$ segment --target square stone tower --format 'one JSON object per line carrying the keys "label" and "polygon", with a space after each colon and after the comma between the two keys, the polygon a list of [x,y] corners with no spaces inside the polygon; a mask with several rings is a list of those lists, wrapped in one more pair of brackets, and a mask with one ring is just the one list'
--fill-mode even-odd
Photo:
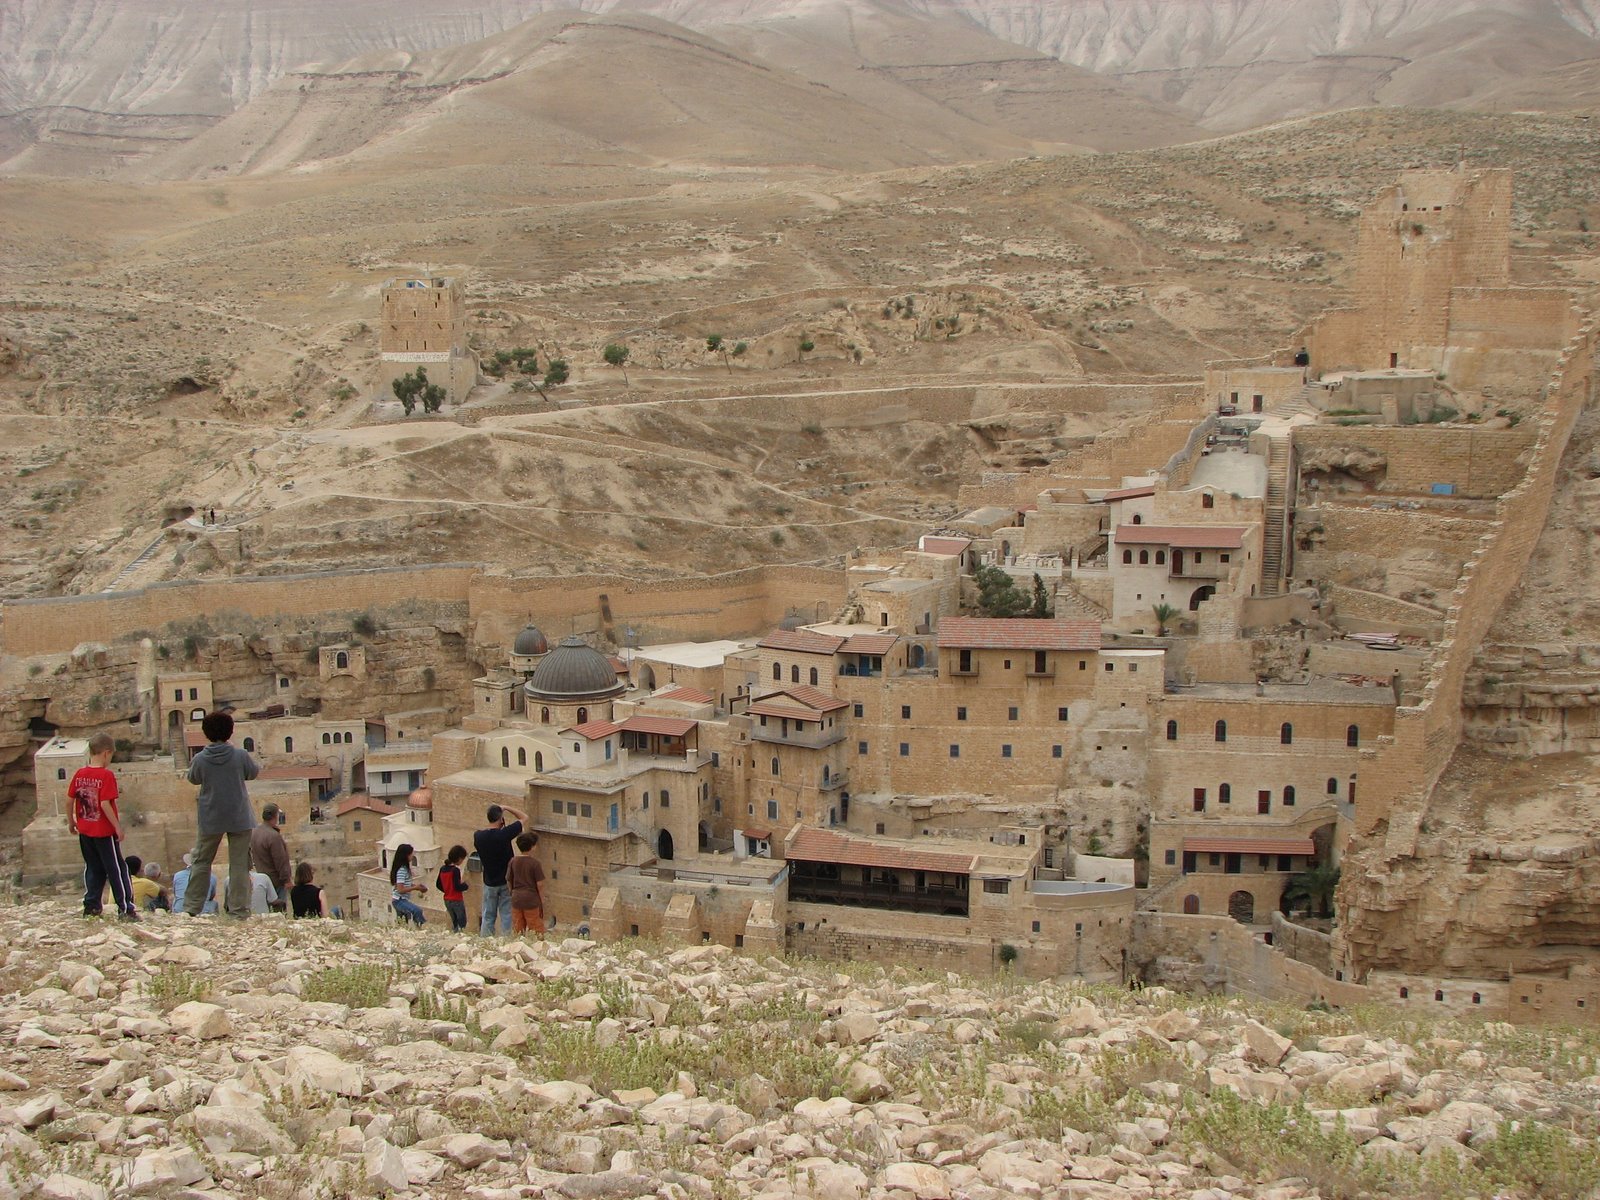
{"label": "square stone tower", "polygon": [[382,291],[379,393],[387,399],[393,380],[424,366],[430,382],[446,387],[447,403],[459,404],[476,381],[477,363],[467,348],[466,309],[463,289],[459,279],[433,276],[408,276],[387,280]]}

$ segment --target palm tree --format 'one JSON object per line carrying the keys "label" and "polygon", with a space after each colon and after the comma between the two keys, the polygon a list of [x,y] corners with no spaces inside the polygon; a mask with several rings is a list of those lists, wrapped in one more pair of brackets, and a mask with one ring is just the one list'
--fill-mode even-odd
{"label": "palm tree", "polygon": [[1287,905],[1303,904],[1308,911],[1315,910],[1314,915],[1323,918],[1330,918],[1334,915],[1333,900],[1340,878],[1340,869],[1337,865],[1313,864],[1305,870],[1292,876],[1285,887],[1283,898]]}
{"label": "palm tree", "polygon": [[1153,613],[1158,623],[1158,636],[1166,636],[1169,622],[1180,613],[1176,607],[1166,603],[1153,604]]}

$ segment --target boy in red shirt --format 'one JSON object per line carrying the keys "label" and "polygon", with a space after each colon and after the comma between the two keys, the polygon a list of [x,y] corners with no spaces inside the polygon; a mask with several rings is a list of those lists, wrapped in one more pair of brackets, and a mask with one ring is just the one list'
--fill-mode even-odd
{"label": "boy in red shirt", "polygon": [[439,870],[436,881],[451,921],[451,932],[462,932],[466,926],[466,913],[464,893],[469,886],[462,879],[461,864],[467,859],[467,851],[463,845],[455,845],[448,851],[445,864]]}
{"label": "boy in red shirt", "polygon": [[85,862],[83,909],[85,916],[100,916],[104,888],[109,881],[115,904],[123,920],[138,921],[128,870],[121,849],[121,830],[117,801],[119,793],[117,779],[109,767],[114,750],[114,739],[106,733],[98,733],[89,740],[90,762],[75,773],[69,784],[68,827],[78,835],[81,852]]}

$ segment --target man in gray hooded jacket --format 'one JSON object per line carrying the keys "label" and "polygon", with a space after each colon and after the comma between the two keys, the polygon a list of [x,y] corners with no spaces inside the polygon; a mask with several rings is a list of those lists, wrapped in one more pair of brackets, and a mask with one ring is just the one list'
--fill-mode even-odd
{"label": "man in gray hooded jacket", "polygon": [[[189,782],[200,786],[197,797],[198,835],[193,854],[191,877],[207,877],[223,836],[227,835],[229,866],[225,910],[230,917],[247,919],[251,910],[251,831],[256,823],[245,786],[246,781],[257,777],[260,767],[250,755],[229,743],[235,724],[228,712],[211,712],[203,718],[202,729],[210,744],[195,755],[186,774]],[[185,894],[184,911],[191,916],[198,916],[205,901],[205,888],[189,888]]]}

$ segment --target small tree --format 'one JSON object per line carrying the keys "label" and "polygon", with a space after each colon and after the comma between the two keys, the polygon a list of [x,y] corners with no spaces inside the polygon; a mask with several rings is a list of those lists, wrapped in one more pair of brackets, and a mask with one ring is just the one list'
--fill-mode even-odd
{"label": "small tree", "polygon": [[1049,594],[1039,573],[1033,574],[1032,603],[1029,615],[1036,619],[1047,619],[1050,615]]}
{"label": "small tree", "polygon": [[724,342],[723,336],[719,334],[711,334],[706,337],[706,348],[708,352],[720,353],[726,368],[731,375],[731,363],[729,359],[729,354]]}
{"label": "small tree", "polygon": [[986,617],[1009,618],[1018,617],[1028,612],[1030,605],[1029,597],[1023,593],[1007,573],[997,567],[985,565],[978,568],[974,577],[979,589],[979,609]]}
{"label": "small tree", "polygon": [[604,361],[609,365],[621,369],[624,376],[625,386],[630,386],[625,365],[630,356],[630,350],[626,345],[611,343],[605,346],[602,353]]}
{"label": "small tree", "polygon": [[435,413],[442,407],[446,394],[443,387],[429,382],[425,367],[420,366],[414,371],[401,376],[393,381],[392,390],[401,403],[406,416],[410,416],[419,402],[423,405],[425,413]]}
{"label": "small tree", "polygon": [[1170,604],[1164,602],[1153,605],[1152,610],[1158,624],[1158,636],[1167,636],[1169,622],[1178,615],[1179,610]]}
{"label": "small tree", "polygon": [[798,345],[798,349],[797,362],[803,361],[803,356],[815,349],[815,342],[807,335],[802,335]]}
{"label": "small tree", "polygon": [[744,341],[738,341],[732,349],[732,357],[742,357],[748,352],[748,343]]}
{"label": "small tree", "polygon": [[548,396],[544,393],[544,388],[558,386],[567,382],[569,378],[569,371],[568,364],[564,359],[548,359],[547,368],[543,380],[543,386],[538,389],[542,398],[548,400]]}

